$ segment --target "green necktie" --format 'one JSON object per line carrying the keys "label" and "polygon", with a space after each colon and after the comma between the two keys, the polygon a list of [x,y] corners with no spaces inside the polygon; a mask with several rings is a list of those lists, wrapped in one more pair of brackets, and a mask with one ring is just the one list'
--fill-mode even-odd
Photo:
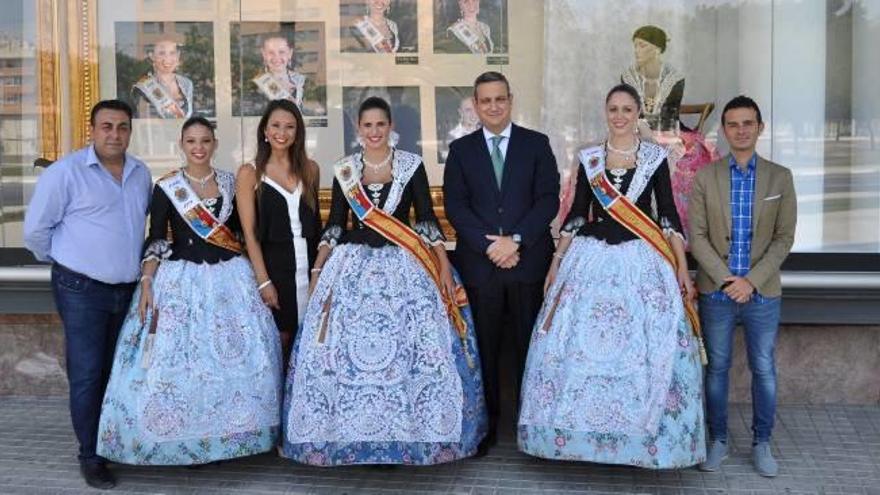
{"label": "green necktie", "polygon": [[490,138],[493,145],[493,149],[491,154],[491,158],[499,190],[501,188],[504,164],[504,158],[501,151],[500,145],[505,136],[495,135]]}

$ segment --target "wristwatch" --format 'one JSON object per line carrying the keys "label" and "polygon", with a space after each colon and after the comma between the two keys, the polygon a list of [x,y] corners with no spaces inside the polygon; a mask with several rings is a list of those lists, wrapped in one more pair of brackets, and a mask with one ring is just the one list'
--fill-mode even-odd
{"label": "wristwatch", "polygon": [[513,234],[512,233],[511,238],[516,244],[521,245],[522,243],[522,239],[520,234]]}

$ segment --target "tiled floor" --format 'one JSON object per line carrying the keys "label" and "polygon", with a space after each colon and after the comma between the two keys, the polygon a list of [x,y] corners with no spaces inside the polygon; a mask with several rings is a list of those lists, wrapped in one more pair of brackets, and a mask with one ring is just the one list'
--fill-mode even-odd
{"label": "tiled floor", "polygon": [[[409,493],[504,494],[611,493],[666,494],[778,494],[880,494],[880,406],[785,406],[779,407],[773,449],[780,463],[780,475],[772,480],[755,475],[750,463],[749,405],[736,405],[731,412],[732,455],[719,473],[710,474],[691,469],[679,471],[651,471],[625,467],[543,461],[518,453],[512,440],[504,442],[486,457],[441,466],[382,469],[362,467],[321,469],[294,464],[269,454],[194,469],[112,466],[120,481],[113,493],[310,494]],[[0,494],[74,494],[90,492],[80,478],[74,453],[75,444],[64,399],[54,398],[1,398],[0,403]]]}

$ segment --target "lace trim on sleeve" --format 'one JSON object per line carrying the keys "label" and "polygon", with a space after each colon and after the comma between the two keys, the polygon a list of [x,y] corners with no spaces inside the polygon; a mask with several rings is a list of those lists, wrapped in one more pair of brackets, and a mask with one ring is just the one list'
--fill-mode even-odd
{"label": "lace trim on sleeve", "polygon": [[585,225],[586,221],[585,217],[577,216],[568,221],[560,230],[560,235],[564,237],[569,237],[573,236]]}
{"label": "lace trim on sleeve", "polygon": [[426,220],[415,224],[414,229],[426,244],[432,247],[443,244],[446,240],[436,221]]}
{"label": "lace trim on sleeve", "polygon": [[332,249],[336,247],[337,244],[343,233],[342,226],[334,225],[327,228],[324,232],[318,245],[319,249],[322,246],[327,246]]}
{"label": "lace trim on sleeve", "polygon": [[151,242],[145,251],[141,264],[151,260],[155,260],[160,262],[169,258],[172,253],[171,244],[165,239],[159,239]]}
{"label": "lace trim on sleeve", "polygon": [[664,217],[660,217],[659,224],[665,236],[668,237],[674,235],[680,238],[684,242],[686,242],[684,235],[676,229],[674,227],[672,223],[668,218]]}

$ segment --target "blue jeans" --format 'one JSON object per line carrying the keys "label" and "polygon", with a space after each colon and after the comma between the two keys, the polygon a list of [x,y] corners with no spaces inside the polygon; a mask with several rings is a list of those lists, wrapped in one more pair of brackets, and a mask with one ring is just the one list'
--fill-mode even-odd
{"label": "blue jeans", "polygon": [[721,301],[701,294],[699,308],[700,318],[708,354],[708,364],[705,383],[706,389],[708,426],[710,439],[727,441],[729,372],[731,366],[734,331],[738,322],[744,326],[748,363],[752,377],[751,388],[753,411],[752,426],[754,442],[769,442],[774,424],[777,385],[775,359],[775,346],[780,316],[781,297],[766,298],[761,302],[752,301],[742,304],[729,300]]}
{"label": "blue jeans", "polygon": [[105,284],[55,264],[52,268],[52,288],[57,309],[63,324],[65,336],[66,367],[69,384],[69,407],[74,431],[80,445],[79,459],[81,463],[100,463],[104,460],[96,455],[97,432],[104,392],[110,375],[117,338],[127,312],[136,284]]}

